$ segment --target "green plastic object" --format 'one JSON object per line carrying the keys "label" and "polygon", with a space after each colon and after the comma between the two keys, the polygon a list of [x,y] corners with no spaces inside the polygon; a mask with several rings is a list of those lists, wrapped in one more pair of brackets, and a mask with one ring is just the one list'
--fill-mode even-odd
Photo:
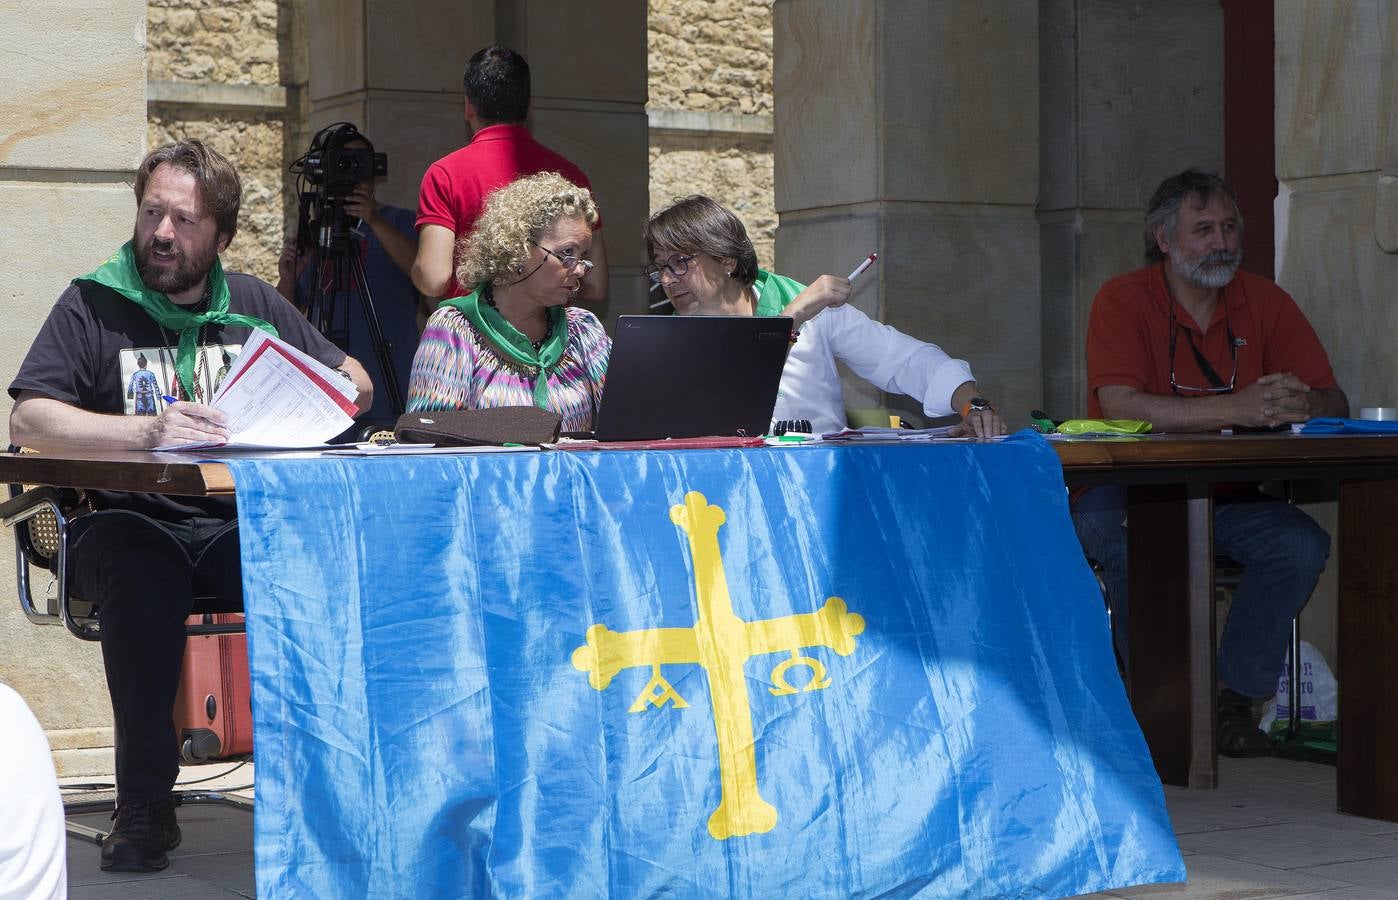
{"label": "green plastic object", "polygon": [[1059,424],[1056,429],[1058,433],[1068,435],[1099,434],[1142,434],[1150,432],[1152,427],[1150,422],[1139,420],[1109,419],[1070,419]]}

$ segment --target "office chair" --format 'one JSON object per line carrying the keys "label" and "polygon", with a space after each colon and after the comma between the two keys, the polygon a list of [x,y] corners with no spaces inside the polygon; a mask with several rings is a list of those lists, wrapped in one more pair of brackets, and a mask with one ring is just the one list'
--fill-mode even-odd
{"label": "office chair", "polygon": [[[16,585],[22,612],[31,623],[63,626],[76,637],[88,642],[101,639],[95,604],[70,595],[66,572],[70,519],[90,509],[82,492],[66,488],[9,484],[10,499],[0,504],[0,523],[13,529],[16,548]],[[183,729],[179,754],[185,762],[194,764],[231,761],[239,757],[223,755],[218,737],[207,729]],[[70,835],[101,844],[107,833],[73,821],[69,817],[88,813],[111,812],[115,809],[115,792],[109,798],[64,800],[65,828]],[[212,615],[197,615],[191,618],[186,630],[192,638],[243,633],[246,628],[241,616],[219,616],[230,621],[216,621]],[[217,790],[177,790],[172,793],[177,805],[208,803],[232,806],[252,812],[252,800]],[[32,575],[37,571],[45,571],[54,578],[53,589],[41,606],[37,599]],[[210,722],[218,711],[210,706]],[[10,452],[25,452],[11,445]]]}

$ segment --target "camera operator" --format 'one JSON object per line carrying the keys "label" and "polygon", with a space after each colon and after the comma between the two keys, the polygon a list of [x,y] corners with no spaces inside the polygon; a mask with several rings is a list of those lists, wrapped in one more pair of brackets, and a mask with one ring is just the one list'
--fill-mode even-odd
{"label": "camera operator", "polygon": [[[417,250],[415,211],[380,203],[374,198],[378,176],[355,182],[340,202],[349,235],[348,251],[359,254],[382,335],[390,348],[392,366],[402,391],[406,389],[419,335],[419,296],[409,277]],[[356,287],[318,244],[317,228],[322,224],[329,196],[340,191],[327,176],[309,175],[313,187],[321,180],[318,190],[300,194],[301,208],[297,224],[286,239],[279,261],[277,291],[306,313],[316,292],[312,280],[316,256],[321,253],[320,279],[324,296],[336,312],[336,323],[344,323],[350,355],[362,360],[378,384],[385,383]],[[374,152],[371,142],[350,123],[335,123],[317,134],[305,159],[319,151],[325,157],[338,150]],[[396,417],[387,391],[375,391],[374,404],[364,417],[374,423],[392,423]]]}

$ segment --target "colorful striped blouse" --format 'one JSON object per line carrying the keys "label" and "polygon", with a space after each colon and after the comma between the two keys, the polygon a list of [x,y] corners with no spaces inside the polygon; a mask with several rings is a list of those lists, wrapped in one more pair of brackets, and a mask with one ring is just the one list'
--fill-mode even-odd
{"label": "colorful striped blouse", "polygon": [[[413,362],[406,406],[408,412],[534,405],[535,372],[504,357],[454,307],[442,306],[429,318]],[[569,307],[565,309],[568,333],[563,357],[547,378],[547,408],[563,417],[562,431],[591,431],[600,402],[611,343],[596,316],[583,308]]]}

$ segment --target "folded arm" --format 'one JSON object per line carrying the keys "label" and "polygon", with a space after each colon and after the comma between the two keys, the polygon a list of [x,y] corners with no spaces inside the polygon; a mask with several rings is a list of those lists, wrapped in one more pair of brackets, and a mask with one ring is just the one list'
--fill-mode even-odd
{"label": "folded arm", "polygon": [[1343,417],[1348,415],[1348,401],[1341,388],[1314,389],[1290,373],[1273,373],[1234,393],[1184,397],[1150,394],[1126,385],[1105,385],[1097,389],[1098,401],[1106,418],[1135,419],[1151,422],[1156,432],[1206,432],[1235,426],[1252,427],[1271,427],[1304,422],[1314,417]]}

